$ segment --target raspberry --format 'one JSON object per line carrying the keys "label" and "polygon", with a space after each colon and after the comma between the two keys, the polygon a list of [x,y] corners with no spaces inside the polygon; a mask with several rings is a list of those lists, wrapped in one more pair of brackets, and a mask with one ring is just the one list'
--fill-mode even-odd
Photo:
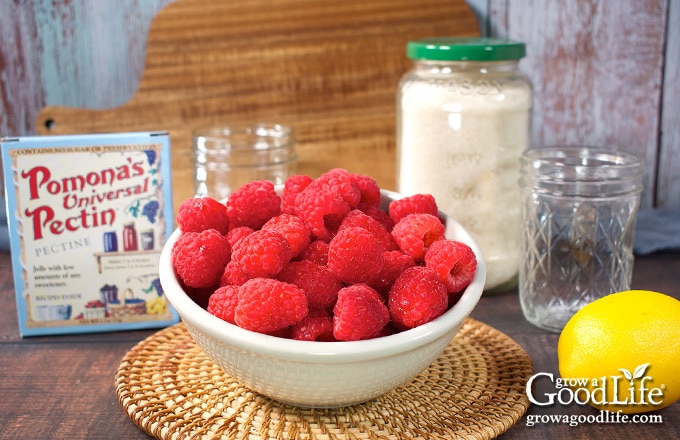
{"label": "raspberry", "polygon": [[361,200],[361,192],[354,184],[351,175],[346,169],[336,168],[328,171],[320,176],[311,183],[307,188],[321,189],[325,192],[336,194],[353,209],[357,207]]}
{"label": "raspberry", "polygon": [[371,205],[364,204],[360,204],[357,208],[384,226],[383,227],[389,232],[393,231],[394,221],[390,218],[387,212],[375,206]]}
{"label": "raspberry", "polygon": [[207,311],[217,317],[231,324],[235,324],[234,318],[234,314],[238,301],[238,286],[228,285],[219,288],[210,296],[207,308]]}
{"label": "raspberry", "polygon": [[310,244],[303,252],[299,257],[300,260],[308,260],[322,266],[326,266],[328,261],[328,253],[329,243],[321,240],[313,240]]}
{"label": "raspberry", "polygon": [[412,256],[417,263],[423,261],[425,253],[431,244],[436,241],[444,238],[445,228],[439,218],[429,214],[409,214],[400,220],[394,227],[392,231],[392,235],[399,248],[403,252]]}
{"label": "raspberry", "polygon": [[359,210],[356,209],[347,214],[340,225],[340,229],[347,227],[360,227],[367,230],[372,233],[384,251],[391,250],[395,250],[398,248],[391,235],[381,223]]}
{"label": "raspberry", "polygon": [[444,283],[449,293],[454,294],[452,298],[454,301],[458,298],[455,294],[463,291],[472,281],[476,272],[477,262],[476,256],[470,247],[464,243],[452,240],[441,240],[432,244],[425,255],[425,265],[436,272]]}
{"label": "raspberry", "polygon": [[333,336],[340,341],[350,341],[373,338],[388,324],[390,317],[388,308],[384,305],[380,296],[375,290],[364,284],[357,284],[341,289],[338,294],[338,299],[333,311]]}
{"label": "raspberry", "polygon": [[304,291],[307,297],[310,310],[321,309],[331,309],[337,298],[338,291],[344,286],[342,282],[324,266],[321,266],[308,260],[303,260],[289,263],[279,274],[277,278],[282,281],[296,285]]}
{"label": "raspberry", "polygon": [[414,266],[406,270],[398,277],[389,293],[388,307],[393,324],[399,329],[410,329],[424,324],[438,317],[447,309],[448,301],[448,294],[445,286],[437,273],[428,267],[420,266]]}
{"label": "raspberry", "polygon": [[232,260],[227,263],[221,276],[219,282],[219,286],[232,285],[239,286],[243,284],[251,278],[249,276],[237,267],[233,260]]}
{"label": "raspberry", "polygon": [[308,313],[307,299],[303,291],[294,285],[270,278],[253,278],[238,288],[238,303],[234,316],[236,324],[245,329],[257,332],[271,334],[282,330],[301,321]]}
{"label": "raspberry", "polygon": [[175,243],[172,249],[172,259],[175,270],[180,279],[188,286],[196,288],[202,288],[216,285],[231,255],[231,250],[227,240],[218,230],[208,229],[203,231],[183,233]]}
{"label": "raspberry", "polygon": [[303,191],[312,181],[313,179],[306,175],[292,175],[286,179],[282,193],[282,213],[293,214],[295,213],[295,202],[297,195]]}
{"label": "raspberry", "polygon": [[350,206],[338,195],[328,192],[324,192],[322,188],[314,188],[310,186],[297,196],[296,201],[295,213],[306,222],[312,233],[313,238],[329,241],[336,231],[342,219],[350,210]]}
{"label": "raspberry", "polygon": [[198,197],[186,200],[179,206],[176,220],[181,231],[184,232],[200,232],[207,229],[214,229],[225,235],[229,229],[229,221],[225,205],[210,197]]}
{"label": "raspberry", "polygon": [[350,178],[353,184],[359,191],[361,196],[359,204],[364,204],[377,207],[380,203],[381,199],[381,194],[380,189],[376,181],[367,175],[357,174],[351,174]]}
{"label": "raspberry", "polygon": [[371,232],[359,227],[347,227],[341,229],[329,244],[328,261],[327,268],[341,280],[349,284],[364,283],[368,281],[380,272],[383,262],[383,250]]}
{"label": "raspberry", "polygon": [[400,199],[392,201],[388,207],[389,215],[396,225],[401,219],[410,214],[416,214],[423,213],[430,214],[434,216],[438,216],[438,207],[433,196],[429,194],[417,194]]}
{"label": "raspberry", "polygon": [[402,272],[408,268],[417,265],[411,256],[404,253],[399,250],[395,250],[393,251],[387,251],[383,253],[383,264],[380,272],[368,282],[368,284],[386,298],[395,280]]}
{"label": "raspberry", "polygon": [[275,191],[273,183],[265,180],[246,183],[229,196],[226,203],[227,211],[231,227],[247,226],[253,229],[257,230],[270,218],[279,214],[281,210],[281,198]]}
{"label": "raspberry", "polygon": [[262,226],[262,230],[272,230],[281,233],[286,239],[291,247],[292,257],[296,257],[309,246],[311,239],[311,232],[303,220],[297,216],[292,214],[285,214],[283,213],[270,219]]}
{"label": "raspberry", "polygon": [[226,235],[232,249],[239,240],[244,237],[255,231],[251,228],[246,226],[240,226],[242,227],[237,227],[230,230],[228,232]]}
{"label": "raspberry", "polygon": [[308,313],[308,315],[290,329],[289,338],[297,340],[316,341],[324,341],[328,342],[335,341],[333,334],[333,322],[330,316],[325,311],[319,310],[313,310]]}
{"label": "raspberry", "polygon": [[267,230],[257,230],[237,242],[233,250],[231,258],[237,268],[252,278],[259,277],[275,277],[291,259],[291,249],[285,237],[278,232]]}

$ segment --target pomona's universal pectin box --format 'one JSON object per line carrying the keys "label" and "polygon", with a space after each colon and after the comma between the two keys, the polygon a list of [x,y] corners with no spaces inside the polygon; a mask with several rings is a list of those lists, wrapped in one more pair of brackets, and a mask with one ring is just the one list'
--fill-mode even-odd
{"label": "pomona's universal pectin box", "polygon": [[162,327],[178,322],[178,316],[166,300],[158,279],[158,264],[161,250],[174,225],[172,204],[169,136],[164,132],[6,138],[1,140],[6,202],[19,323],[22,336],[110,331]]}

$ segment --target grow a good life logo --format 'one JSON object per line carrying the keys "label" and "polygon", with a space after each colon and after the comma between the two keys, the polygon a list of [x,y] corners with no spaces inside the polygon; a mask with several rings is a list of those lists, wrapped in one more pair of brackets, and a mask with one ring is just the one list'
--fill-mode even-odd
{"label": "grow a good life logo", "polygon": [[[618,371],[622,374],[592,378],[557,378],[551,373],[540,372],[533,375],[526,384],[526,391],[530,402],[538,406],[548,406],[557,404],[566,405],[576,404],[581,405],[587,404],[599,409],[629,414],[638,413],[659,409],[671,403],[664,401],[665,384],[655,384],[653,377],[647,374],[650,364],[646,363],[637,366],[633,371],[622,367]],[[547,392],[537,393],[535,385],[546,380],[551,390]]]}

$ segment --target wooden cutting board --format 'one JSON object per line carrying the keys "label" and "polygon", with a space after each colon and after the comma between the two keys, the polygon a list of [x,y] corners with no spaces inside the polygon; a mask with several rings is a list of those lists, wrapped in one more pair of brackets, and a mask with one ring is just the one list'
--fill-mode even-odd
{"label": "wooden cutting board", "polygon": [[406,43],[412,39],[439,36],[478,36],[479,32],[474,15],[464,0],[347,0],[332,2],[325,0],[179,0],[161,11],[151,24],[144,72],[136,95],[120,108],[102,110],[46,106],[39,115],[35,125],[40,134],[59,134],[134,131],[168,131],[171,135],[174,205],[192,196],[191,130],[199,126],[254,121],[288,124],[297,131],[299,164],[298,172],[315,176],[333,167],[342,167],[354,172],[372,175],[386,190],[395,188],[395,96],[400,78],[412,65],[405,55]]}

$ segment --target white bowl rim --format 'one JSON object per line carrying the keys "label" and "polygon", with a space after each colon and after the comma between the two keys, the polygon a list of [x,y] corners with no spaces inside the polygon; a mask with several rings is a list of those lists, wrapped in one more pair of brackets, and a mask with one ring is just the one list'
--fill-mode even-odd
{"label": "white bowl rim", "polygon": [[[479,301],[484,288],[486,277],[486,265],[479,245],[459,223],[447,216],[446,221],[447,238],[464,242],[471,247],[477,258],[477,270],[472,281],[456,304],[435,320],[415,328],[390,335],[371,339],[347,342],[343,341],[330,342],[293,340],[254,332],[229,323],[213,315],[193,301],[184,291],[177,277],[172,264],[172,247],[182,233],[176,228],[164,245],[159,259],[159,276],[165,295],[185,323],[210,336],[241,350],[264,356],[273,356],[299,362],[326,363],[346,363],[380,358],[410,351],[436,340],[457,327],[472,311]],[[396,193],[383,190],[384,195],[394,198],[403,197]]]}

